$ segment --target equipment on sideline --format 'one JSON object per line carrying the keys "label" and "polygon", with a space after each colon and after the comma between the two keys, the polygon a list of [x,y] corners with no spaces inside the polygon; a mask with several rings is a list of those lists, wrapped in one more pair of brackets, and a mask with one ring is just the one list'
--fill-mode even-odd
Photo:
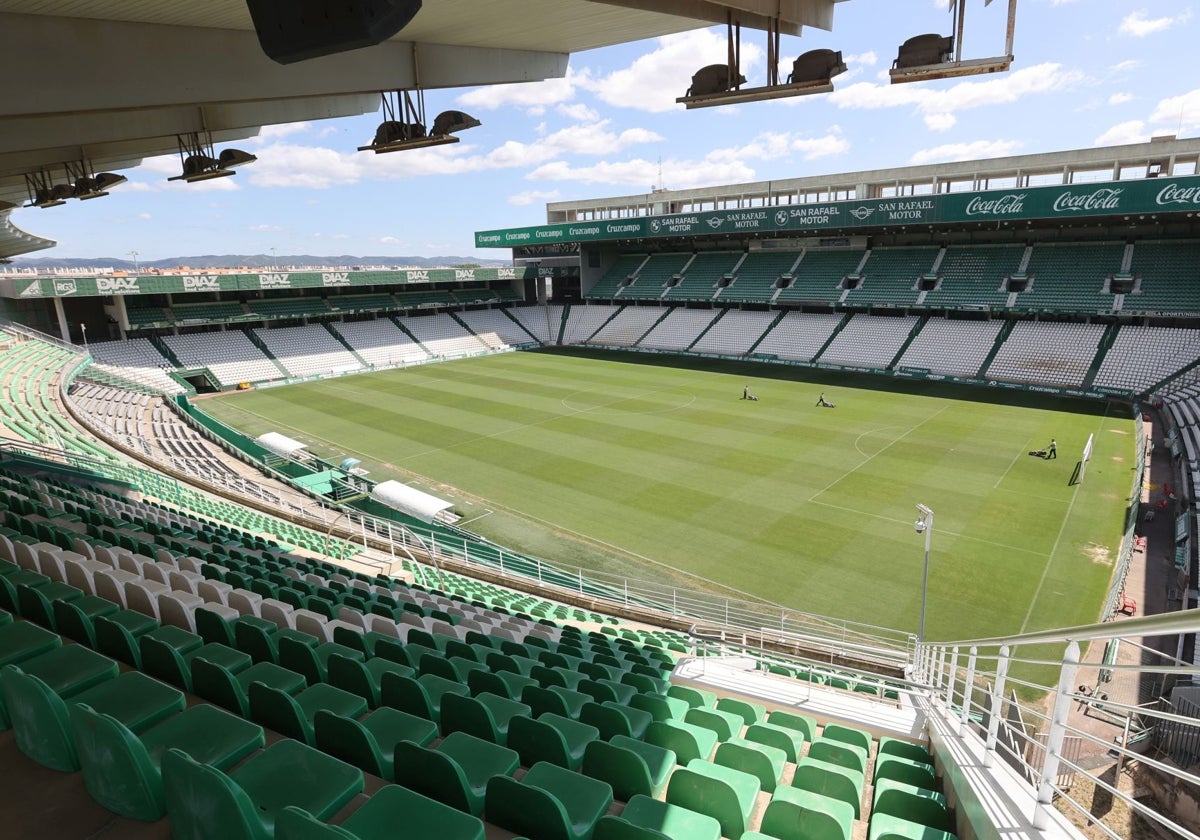
{"label": "equipment on sideline", "polygon": [[1078,475],[1078,482],[1082,482],[1085,474],[1087,464],[1092,454],[1094,434],[1090,434],[1085,444],[1079,466]]}

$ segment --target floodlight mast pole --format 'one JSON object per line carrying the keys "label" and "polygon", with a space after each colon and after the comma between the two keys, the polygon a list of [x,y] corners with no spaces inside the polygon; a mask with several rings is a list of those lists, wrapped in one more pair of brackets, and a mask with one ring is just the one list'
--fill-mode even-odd
{"label": "floodlight mast pole", "polygon": [[917,507],[920,517],[916,523],[918,532],[923,531],[925,539],[923,577],[919,631],[918,638],[918,643],[923,643],[925,639],[925,634],[931,542],[934,518],[934,512],[928,506],[918,503]]}

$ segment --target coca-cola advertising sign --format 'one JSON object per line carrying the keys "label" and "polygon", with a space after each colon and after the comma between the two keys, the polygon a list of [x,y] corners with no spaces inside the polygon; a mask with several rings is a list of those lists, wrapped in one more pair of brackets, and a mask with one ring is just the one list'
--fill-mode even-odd
{"label": "coca-cola advertising sign", "polygon": [[1020,215],[1024,209],[1025,194],[1010,193],[990,199],[979,196],[972,198],[968,203],[965,209],[966,216],[977,216],[982,215],[989,216]]}
{"label": "coca-cola advertising sign", "polygon": [[1062,192],[1054,202],[1053,207],[1054,212],[1081,212],[1114,211],[1120,209],[1120,196],[1125,191],[1121,188],[1100,188],[1088,193]]}
{"label": "coca-cola advertising sign", "polygon": [[1200,186],[1182,187],[1174,182],[1167,185],[1158,192],[1155,202],[1158,206],[1181,205],[1200,205]]}

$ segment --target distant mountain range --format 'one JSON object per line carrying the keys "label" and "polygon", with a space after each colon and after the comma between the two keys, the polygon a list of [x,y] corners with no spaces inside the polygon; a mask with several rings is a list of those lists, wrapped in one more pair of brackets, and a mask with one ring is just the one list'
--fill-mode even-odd
{"label": "distant mountain range", "polygon": [[[512,261],[454,256],[421,257],[417,256],[358,256],[258,255],[209,255],[176,257],[157,260],[138,261],[137,266],[141,269],[176,269],[180,268],[227,269],[242,267],[257,269],[286,269],[293,266],[368,266],[429,268],[467,266],[496,267],[510,265]],[[128,271],[134,269],[134,261],[126,259],[107,257],[83,258],[27,258],[17,257],[12,260],[13,267],[44,269],[104,267]]]}

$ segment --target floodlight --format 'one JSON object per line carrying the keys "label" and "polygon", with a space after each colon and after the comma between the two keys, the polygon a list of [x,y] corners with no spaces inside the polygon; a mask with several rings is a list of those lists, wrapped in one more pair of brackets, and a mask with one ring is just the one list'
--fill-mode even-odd
{"label": "floodlight", "polygon": [[235,174],[232,168],[256,161],[256,156],[241,150],[231,148],[223,150],[218,154],[214,150],[210,132],[177,135],[180,156],[182,163],[182,174],[168,178],[168,181],[182,181],[191,183],[229,176]]}
{"label": "floodlight", "polygon": [[238,166],[250,163],[257,161],[257,157],[247,152],[233,148],[228,148],[221,151],[218,158],[218,164],[221,169],[232,169]]}
{"label": "floodlight", "polygon": [[423,90],[419,89],[405,90],[381,93],[384,120],[378,126],[373,140],[366,145],[358,147],[358,151],[372,151],[378,154],[459,142],[459,138],[452,136],[452,132],[479,126],[480,122],[464,112],[453,110],[443,111],[434,121],[432,131],[427,131],[427,124]]}
{"label": "floodlight", "polygon": [[684,96],[691,97],[700,96],[725,92],[739,86],[747,81],[745,77],[725,64],[712,64],[702,68],[695,73],[692,78],[692,83]]}
{"label": "floodlight", "polygon": [[845,72],[847,68],[843,60],[841,51],[836,51],[829,49],[816,49],[805,53],[795,59],[792,72],[786,81],[790,84],[809,82],[822,82],[827,83],[835,76]]}
{"label": "floodlight", "polygon": [[456,110],[447,110],[439,114],[435,119],[430,135],[435,137],[444,136],[481,125],[480,121],[464,112]]}
{"label": "floodlight", "polygon": [[900,46],[897,57],[893,63],[893,69],[900,69],[947,63],[953,59],[954,37],[930,33],[911,37]]}
{"label": "floodlight", "polygon": [[328,0],[247,0],[247,5],[263,52],[276,63],[288,64],[379,44],[394,36],[407,25],[422,7],[422,0],[341,0],[335,3]]}
{"label": "floodlight", "polygon": [[93,177],[85,176],[76,180],[74,187],[74,197],[84,201],[108,195],[109,189],[127,181],[125,176],[114,173],[107,172],[97,174]]}

